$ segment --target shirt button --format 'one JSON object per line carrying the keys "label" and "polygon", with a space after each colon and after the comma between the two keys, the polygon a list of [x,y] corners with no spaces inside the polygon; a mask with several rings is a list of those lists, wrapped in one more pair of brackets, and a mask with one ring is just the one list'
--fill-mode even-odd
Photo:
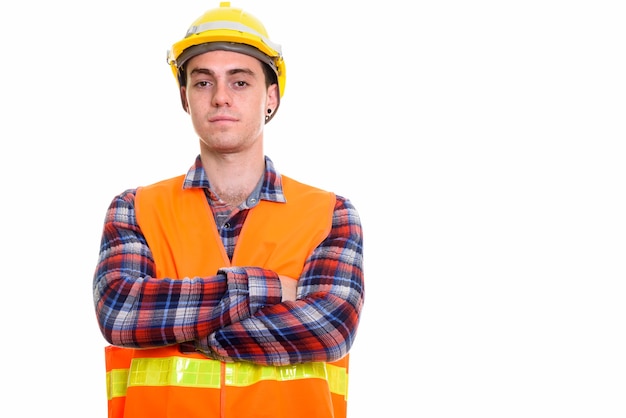
{"label": "shirt button", "polygon": [[230,228],[230,223],[228,222],[226,222],[223,226],[224,229],[226,229]]}

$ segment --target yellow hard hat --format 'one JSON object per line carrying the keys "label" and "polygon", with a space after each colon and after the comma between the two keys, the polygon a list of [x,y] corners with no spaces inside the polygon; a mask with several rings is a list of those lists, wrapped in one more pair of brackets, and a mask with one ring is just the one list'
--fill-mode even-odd
{"label": "yellow hard hat", "polygon": [[270,67],[276,75],[279,89],[279,98],[283,96],[286,82],[286,70],[280,45],[270,41],[268,34],[263,24],[255,17],[241,9],[231,7],[229,2],[221,2],[218,8],[208,10],[191,24],[184,38],[174,44],[167,54],[167,60],[180,87],[184,82],[184,71],[183,67],[186,61],[195,56],[213,50],[226,50],[241,53],[255,57]]}

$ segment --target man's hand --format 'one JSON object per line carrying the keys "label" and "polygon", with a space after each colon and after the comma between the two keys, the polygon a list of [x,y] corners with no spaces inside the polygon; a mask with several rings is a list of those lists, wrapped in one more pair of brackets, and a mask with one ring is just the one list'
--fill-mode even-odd
{"label": "man's hand", "polygon": [[282,301],[296,301],[296,289],[298,281],[297,280],[288,276],[278,275],[280,280],[282,289]]}

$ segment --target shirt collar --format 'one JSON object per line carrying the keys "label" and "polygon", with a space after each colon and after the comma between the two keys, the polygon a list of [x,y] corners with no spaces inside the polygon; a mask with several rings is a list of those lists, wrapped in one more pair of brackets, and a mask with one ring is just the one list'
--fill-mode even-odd
{"label": "shirt collar", "polygon": [[[265,156],[265,171],[259,197],[259,199],[276,202],[286,202],[282,186],[282,178],[280,174],[275,168],[273,163],[269,157]],[[203,188],[210,189],[210,184],[207,176],[201,161],[200,155],[198,155],[194,163],[187,172],[183,186],[184,189],[197,188]]]}

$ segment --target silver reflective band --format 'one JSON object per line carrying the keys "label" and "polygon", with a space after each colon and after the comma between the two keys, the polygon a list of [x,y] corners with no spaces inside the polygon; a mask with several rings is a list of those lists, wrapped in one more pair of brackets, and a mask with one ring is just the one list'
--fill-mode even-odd
{"label": "silver reflective band", "polygon": [[186,38],[192,35],[204,32],[208,30],[217,30],[222,29],[239,31],[245,33],[257,36],[268,46],[278,53],[279,57],[282,55],[281,46],[274,43],[259,33],[247,26],[237,22],[225,21],[213,21],[211,22],[207,22],[197,26],[193,26],[189,28],[185,37]]}

